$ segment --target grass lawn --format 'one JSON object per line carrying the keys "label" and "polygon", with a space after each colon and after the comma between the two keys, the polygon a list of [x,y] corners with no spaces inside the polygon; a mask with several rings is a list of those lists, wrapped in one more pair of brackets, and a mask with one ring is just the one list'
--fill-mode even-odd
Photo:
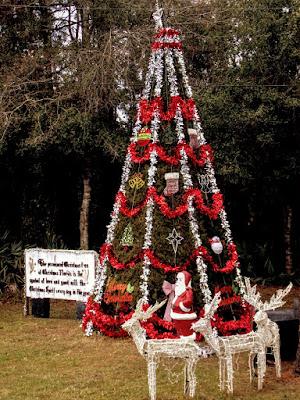
{"label": "grass lawn", "polygon": [[[45,319],[22,316],[23,304],[0,303],[0,400],[139,400],[148,399],[146,364],[144,360],[137,352],[134,343],[129,339],[117,340],[99,336],[85,337],[82,332],[78,321],[75,320],[75,303],[59,301],[51,303],[51,318]],[[265,399],[270,400],[300,400],[300,377],[294,376],[294,364],[290,362],[282,362],[283,376],[280,380],[275,377],[274,367],[268,365],[263,392],[257,392],[256,383],[251,386],[249,382],[246,357],[241,356],[235,360],[234,396],[220,393],[218,389],[218,363],[216,357],[200,360],[197,369],[197,387],[195,399],[204,400],[240,399],[247,400]],[[157,400],[181,400],[185,398],[182,393],[183,389],[183,380],[181,364],[177,364],[173,372],[179,376],[179,383],[170,383],[171,377],[162,366],[158,369],[157,384]]]}

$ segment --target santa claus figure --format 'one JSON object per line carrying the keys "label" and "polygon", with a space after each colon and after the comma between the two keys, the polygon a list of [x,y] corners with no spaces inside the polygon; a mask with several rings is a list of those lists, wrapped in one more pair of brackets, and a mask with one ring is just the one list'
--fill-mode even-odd
{"label": "santa claus figure", "polygon": [[192,332],[191,325],[197,320],[197,316],[193,309],[193,292],[191,286],[191,275],[188,271],[178,272],[175,285],[175,296],[172,302],[172,309],[170,315],[174,323],[176,331],[179,336],[188,336],[193,335],[193,330]]}

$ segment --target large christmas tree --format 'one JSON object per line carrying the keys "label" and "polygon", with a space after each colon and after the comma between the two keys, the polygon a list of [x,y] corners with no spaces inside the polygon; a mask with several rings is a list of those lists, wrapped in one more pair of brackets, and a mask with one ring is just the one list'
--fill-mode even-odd
{"label": "large christmas tree", "polygon": [[[171,294],[177,272],[186,270],[191,273],[194,296],[194,309],[199,317],[204,304],[210,302],[215,292],[221,290],[222,298],[214,323],[221,335],[248,332],[251,328],[251,311],[241,298],[239,291],[241,278],[236,247],[233,241],[223,202],[223,197],[217,185],[213,167],[213,151],[206,142],[186,71],[179,31],[162,25],[162,11],[158,8],[154,16],[157,29],[151,48],[151,55],[142,96],[138,103],[135,125],[127,152],[119,190],[116,197],[107,234],[107,238],[100,250],[100,264],[94,294],[88,301],[82,327],[89,335],[95,330],[110,336],[118,337],[126,335],[120,325],[129,318],[139,298],[150,304]],[[150,338],[171,338],[177,335],[168,313],[160,309],[161,315],[155,315],[143,324]]]}

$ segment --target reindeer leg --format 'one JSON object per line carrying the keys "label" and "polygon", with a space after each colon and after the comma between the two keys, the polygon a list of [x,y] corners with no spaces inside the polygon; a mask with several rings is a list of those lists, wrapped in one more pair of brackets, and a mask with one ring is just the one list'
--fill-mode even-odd
{"label": "reindeer leg", "polygon": [[266,358],[265,347],[258,352],[258,361],[257,365],[258,371],[258,390],[261,390],[263,386],[263,382],[266,369]]}
{"label": "reindeer leg", "polygon": [[195,370],[197,359],[194,359],[190,357],[186,359],[186,362],[184,368],[184,394],[185,396],[194,397],[196,385],[196,381]]}
{"label": "reindeer leg", "polygon": [[188,359],[187,359],[184,365],[184,395],[186,396],[188,395],[189,383],[189,375],[188,368],[189,370],[188,363]]}
{"label": "reindeer leg", "polygon": [[153,357],[149,357],[148,360],[148,384],[149,390],[150,400],[156,400],[156,371],[157,363],[155,358]]}
{"label": "reindeer leg", "polygon": [[223,391],[225,387],[224,388],[225,382],[225,359],[222,357],[220,357],[219,360],[219,382],[220,390]]}
{"label": "reindeer leg", "polygon": [[255,371],[254,364],[255,354],[252,350],[249,354],[249,367],[250,379],[250,383],[254,382],[253,381],[253,379]]}
{"label": "reindeer leg", "polygon": [[197,362],[197,358],[192,358],[194,357],[187,359],[187,364],[188,382],[189,386],[188,387],[188,394],[190,397],[194,397],[195,393],[196,385],[196,379],[195,370]]}
{"label": "reindeer leg", "polygon": [[275,360],[276,375],[277,377],[281,377],[281,365],[280,348],[280,344],[278,339],[274,344],[273,347],[274,360]]}
{"label": "reindeer leg", "polygon": [[231,354],[226,357],[227,379],[227,389],[228,393],[233,393],[233,369],[232,354]]}

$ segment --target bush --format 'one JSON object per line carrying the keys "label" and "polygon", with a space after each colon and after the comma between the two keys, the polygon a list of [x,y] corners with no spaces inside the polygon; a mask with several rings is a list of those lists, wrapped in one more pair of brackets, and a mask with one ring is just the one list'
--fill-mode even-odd
{"label": "bush", "polygon": [[21,242],[9,242],[9,232],[7,231],[0,236],[0,295],[7,289],[15,291],[20,288],[24,283],[24,251],[23,246]]}

